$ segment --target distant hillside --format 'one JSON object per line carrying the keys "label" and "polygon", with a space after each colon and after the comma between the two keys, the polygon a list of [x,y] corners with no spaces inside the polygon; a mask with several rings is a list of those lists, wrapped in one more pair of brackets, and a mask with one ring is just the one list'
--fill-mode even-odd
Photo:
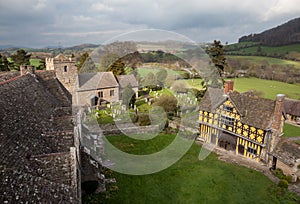
{"label": "distant hillside", "polygon": [[251,34],[247,36],[244,36],[239,39],[239,42],[257,42],[261,44],[261,45],[272,46],[279,46],[300,43],[300,18],[296,18],[296,19],[291,20],[286,23],[283,24],[274,28],[267,30],[259,34]]}
{"label": "distant hillside", "polygon": [[91,44],[80,44],[82,45],[78,45],[70,47],[64,48],[66,50],[79,50],[79,51],[81,50],[95,48],[99,47],[101,45]]}

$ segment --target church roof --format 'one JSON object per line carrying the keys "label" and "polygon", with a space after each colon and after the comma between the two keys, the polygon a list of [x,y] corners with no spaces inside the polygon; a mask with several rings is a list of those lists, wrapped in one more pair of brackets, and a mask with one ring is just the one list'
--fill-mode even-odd
{"label": "church roof", "polygon": [[137,81],[133,74],[129,75],[121,75],[117,76],[117,79],[119,83],[120,87],[121,88],[123,89],[130,84],[133,88],[136,87],[138,87],[139,86]]}
{"label": "church roof", "polygon": [[119,85],[117,81],[112,72],[98,72],[96,73],[82,73],[78,75],[78,91],[84,91],[101,89],[108,88],[119,87]]}

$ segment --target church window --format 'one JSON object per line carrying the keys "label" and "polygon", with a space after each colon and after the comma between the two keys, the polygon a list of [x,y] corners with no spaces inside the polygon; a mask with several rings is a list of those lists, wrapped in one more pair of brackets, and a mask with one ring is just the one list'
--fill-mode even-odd
{"label": "church window", "polygon": [[110,90],[110,96],[114,96],[114,90]]}

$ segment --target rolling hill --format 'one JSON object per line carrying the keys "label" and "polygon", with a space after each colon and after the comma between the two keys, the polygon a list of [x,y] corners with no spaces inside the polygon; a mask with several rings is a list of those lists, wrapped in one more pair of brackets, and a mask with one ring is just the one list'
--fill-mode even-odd
{"label": "rolling hill", "polygon": [[239,39],[239,42],[257,42],[261,44],[261,45],[272,46],[279,46],[300,43],[300,18],[295,18],[295,19],[288,21],[288,22],[278,26],[270,29],[258,34],[251,34],[247,36],[244,36]]}

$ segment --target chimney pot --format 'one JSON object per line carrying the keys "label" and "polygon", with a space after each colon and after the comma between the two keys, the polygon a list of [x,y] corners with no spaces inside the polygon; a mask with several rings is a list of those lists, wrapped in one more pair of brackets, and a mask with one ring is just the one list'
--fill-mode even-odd
{"label": "chimney pot", "polygon": [[230,80],[229,81],[225,81],[224,88],[224,93],[227,94],[231,91],[233,91],[234,85],[234,81]]}

